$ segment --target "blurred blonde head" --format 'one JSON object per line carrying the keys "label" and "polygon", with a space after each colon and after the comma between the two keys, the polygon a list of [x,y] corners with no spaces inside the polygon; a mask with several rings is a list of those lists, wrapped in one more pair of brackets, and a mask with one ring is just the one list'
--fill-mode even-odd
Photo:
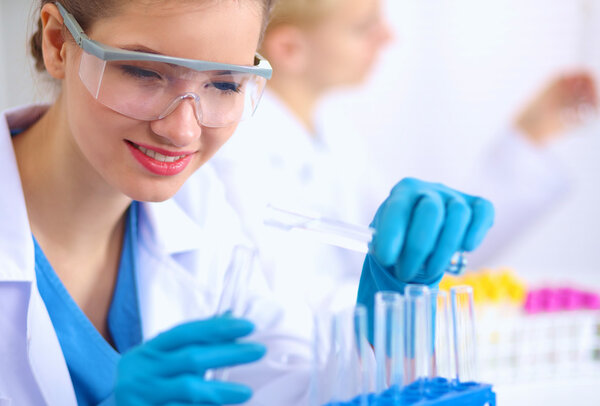
{"label": "blurred blonde head", "polygon": [[274,76],[270,86],[277,91],[286,86],[291,81],[299,81],[297,88],[308,89],[315,95],[320,95],[324,92],[338,87],[358,84],[364,81],[376,61],[380,51],[390,37],[390,33],[382,15],[380,0],[278,0],[274,6],[261,51],[270,61],[274,68]]}
{"label": "blurred blonde head", "polygon": [[280,0],[275,3],[272,11],[269,25],[267,29],[268,30],[282,24],[289,24],[307,27],[318,23],[335,12],[336,7],[345,0]]}

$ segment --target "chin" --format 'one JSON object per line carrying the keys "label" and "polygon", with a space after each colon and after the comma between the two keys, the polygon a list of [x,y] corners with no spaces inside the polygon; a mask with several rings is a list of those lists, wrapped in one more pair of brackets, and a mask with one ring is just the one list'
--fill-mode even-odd
{"label": "chin", "polygon": [[134,200],[144,202],[162,202],[167,200],[174,196],[182,186],[183,182],[177,182],[169,181],[171,182],[153,181],[143,181],[121,190],[125,195]]}

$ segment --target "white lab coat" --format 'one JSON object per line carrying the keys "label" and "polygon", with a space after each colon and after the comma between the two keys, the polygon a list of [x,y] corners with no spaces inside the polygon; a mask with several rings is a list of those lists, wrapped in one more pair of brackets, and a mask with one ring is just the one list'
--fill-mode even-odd
{"label": "white lab coat", "polygon": [[570,184],[567,174],[549,149],[536,146],[515,128],[507,127],[496,139],[478,161],[473,164],[470,176],[464,179],[454,179],[456,187],[462,188],[470,193],[486,197],[494,203],[495,211],[495,224],[479,248],[469,256],[470,263],[475,267],[486,266],[521,233],[538,220],[564,197],[569,192]]}
{"label": "white lab coat", "polygon": [[[176,198],[160,203],[141,203],[139,223],[139,253],[137,285],[144,340],[148,339],[165,330],[187,320],[211,317],[217,310],[225,287],[226,274],[233,248],[244,243],[237,218],[225,202],[222,187],[210,167],[204,166],[188,180],[190,188],[182,190]],[[3,190],[0,196],[0,317],[0,402],[9,400],[14,406],[37,405],[76,406],[74,392],[64,358],[49,316],[36,286],[34,263],[34,249],[22,189],[7,122],[11,128],[26,128],[45,111],[45,107],[37,106],[6,112],[0,122],[0,170]],[[268,346],[268,356],[261,362],[231,371],[231,379],[249,384],[255,389],[254,404],[265,405],[300,404],[307,391],[311,350],[310,335],[310,317],[299,308],[292,322],[282,307],[272,299],[260,272],[252,270],[243,293],[238,291],[225,306],[255,322],[257,329],[254,338]]]}
{"label": "white lab coat", "polygon": [[[267,204],[312,213],[355,224],[368,225],[390,188],[379,186],[380,178],[369,164],[361,138],[349,122],[338,120],[318,120],[316,132],[312,134],[274,94],[267,89],[254,117],[241,123],[233,137],[212,159],[218,174],[225,183],[227,196],[230,202],[241,215],[245,229],[259,246],[264,270],[274,291],[288,299],[304,300],[313,308],[335,310],[354,304],[364,255],[310,240],[263,224],[263,209]],[[331,122],[336,124],[335,128],[328,127]]]}

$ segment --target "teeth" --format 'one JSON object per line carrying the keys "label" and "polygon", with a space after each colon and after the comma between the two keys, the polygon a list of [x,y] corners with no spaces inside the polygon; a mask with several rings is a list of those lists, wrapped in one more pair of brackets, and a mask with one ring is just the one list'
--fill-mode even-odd
{"label": "teeth", "polygon": [[164,155],[152,150],[147,149],[143,147],[139,146],[136,145],[137,148],[146,155],[158,161],[163,162],[174,162],[185,157],[185,155],[179,156],[168,156]]}

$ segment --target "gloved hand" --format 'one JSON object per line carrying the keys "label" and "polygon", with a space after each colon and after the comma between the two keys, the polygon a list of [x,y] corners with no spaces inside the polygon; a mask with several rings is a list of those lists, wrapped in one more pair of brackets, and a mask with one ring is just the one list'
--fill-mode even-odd
{"label": "gloved hand", "polygon": [[372,322],[374,293],[381,290],[391,290],[402,292],[406,283],[438,284],[454,253],[458,251],[472,251],[479,245],[493,223],[494,211],[492,204],[487,200],[462,193],[440,184],[426,182],[411,178],[406,178],[399,182],[392,190],[389,196],[379,208],[371,225],[375,230],[374,238],[364,264],[358,294],[358,302],[366,306],[369,311],[369,318]]}
{"label": "gloved hand", "polygon": [[238,365],[258,361],[266,352],[264,345],[248,342],[240,343],[235,340],[250,334],[255,326],[249,321],[228,316],[222,316],[180,325],[131,350],[123,355],[118,365],[117,378],[114,394],[115,404],[131,406],[173,404],[206,404],[215,405],[243,403],[251,397],[252,393],[251,389],[244,385],[228,382],[208,381],[203,378],[207,369]]}

